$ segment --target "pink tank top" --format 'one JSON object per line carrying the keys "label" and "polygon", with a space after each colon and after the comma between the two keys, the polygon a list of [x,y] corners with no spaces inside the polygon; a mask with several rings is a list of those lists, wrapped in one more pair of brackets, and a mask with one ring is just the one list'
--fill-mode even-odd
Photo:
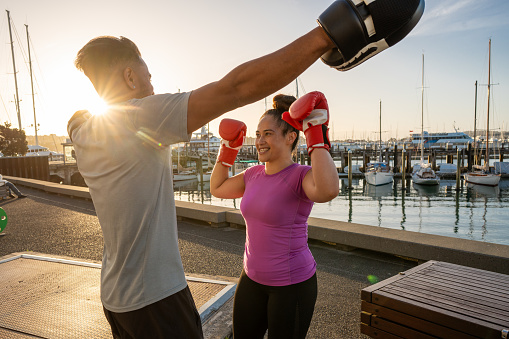
{"label": "pink tank top", "polygon": [[244,174],[245,190],[240,207],[243,216],[246,222],[246,239],[244,257],[244,269],[248,277],[258,283],[271,286],[284,286],[299,283],[312,277],[316,269],[316,264],[307,243],[307,220],[314,203],[308,199],[302,188],[303,179],[311,167],[293,164],[273,175],[266,175],[264,164],[248,168]]}

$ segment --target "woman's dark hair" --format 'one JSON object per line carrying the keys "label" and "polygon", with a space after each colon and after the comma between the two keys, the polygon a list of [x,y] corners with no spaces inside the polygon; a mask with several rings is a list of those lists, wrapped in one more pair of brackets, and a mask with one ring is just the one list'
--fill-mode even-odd
{"label": "woman's dark hair", "polygon": [[277,125],[282,131],[283,135],[286,135],[290,132],[295,132],[297,135],[292,145],[292,151],[296,150],[299,140],[299,131],[291,125],[282,119],[282,114],[287,111],[292,103],[297,100],[294,96],[287,95],[281,94],[277,94],[273,99],[273,109],[268,110],[261,116],[260,120],[266,116],[270,116],[275,119]]}

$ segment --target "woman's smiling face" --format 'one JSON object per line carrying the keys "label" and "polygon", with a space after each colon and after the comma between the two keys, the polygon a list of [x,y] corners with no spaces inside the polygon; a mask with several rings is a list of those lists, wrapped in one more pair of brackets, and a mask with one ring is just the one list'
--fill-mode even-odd
{"label": "woman's smiling face", "polygon": [[266,162],[278,160],[282,155],[286,156],[291,153],[291,142],[289,145],[287,136],[283,135],[282,129],[278,125],[275,119],[270,116],[264,116],[259,122],[256,134],[256,143],[255,143],[258,153],[259,162]]}

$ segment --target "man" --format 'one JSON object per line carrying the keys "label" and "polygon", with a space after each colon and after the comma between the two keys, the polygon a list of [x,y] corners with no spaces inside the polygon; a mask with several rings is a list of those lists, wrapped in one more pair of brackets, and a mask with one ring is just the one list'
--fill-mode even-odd
{"label": "man", "polygon": [[14,198],[16,197],[11,193],[14,192],[19,199],[26,198],[27,196],[21,193],[17,187],[12,183],[8,181],[3,179],[2,175],[0,175],[0,186],[5,185],[6,185],[9,191],[9,197]]}
{"label": "man", "polygon": [[[78,53],[75,64],[91,81],[99,95],[111,106],[105,115],[92,116],[86,111],[79,111],[69,120],[68,131],[73,142],[80,172],[88,186],[104,236],[103,264],[101,278],[101,299],[115,338],[202,338],[200,318],[186,282],[178,248],[177,225],[172,183],[170,144],[189,140],[191,133],[222,114],[261,99],[287,85],[323,55],[323,61],[340,70],[349,69],[394,43],[394,39],[386,42],[387,26],[383,37],[368,32],[365,22],[382,16],[374,6],[370,15],[368,4],[355,5],[349,0],[341,0],[336,2],[318,19],[321,25],[290,44],[273,53],[240,65],[220,80],[187,93],[154,95],[150,73],[136,45],[127,38],[99,37],[90,41]],[[412,4],[411,17],[422,15],[423,0],[377,0]],[[405,16],[403,28],[408,29],[409,20]],[[400,40],[407,33],[400,33]]]}

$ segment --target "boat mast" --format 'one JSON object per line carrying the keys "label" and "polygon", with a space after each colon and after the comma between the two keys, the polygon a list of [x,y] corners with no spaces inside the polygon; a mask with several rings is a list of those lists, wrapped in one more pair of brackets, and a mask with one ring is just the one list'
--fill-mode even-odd
{"label": "boat mast", "polygon": [[21,123],[20,109],[19,100],[16,70],[16,69],[13,44],[11,27],[10,12],[6,9],[8,19],[9,29],[10,40],[12,57],[13,66],[13,70],[15,82],[15,89],[16,93],[15,98],[16,107],[18,120],[18,125],[20,132],[22,128]]}
{"label": "boat mast", "polygon": [[28,25],[25,24],[27,37],[28,53],[29,59],[30,73],[31,83],[32,97],[33,103],[34,119],[35,137],[35,141],[36,145],[39,145],[38,140],[38,135],[37,131],[38,127],[36,119],[35,101],[34,94],[33,78],[32,73],[33,75],[32,68],[31,56],[30,49],[30,41],[28,29]]}
{"label": "boat mast", "polygon": [[379,121],[379,128],[380,134],[379,138],[380,148],[380,156],[379,161],[382,162],[382,135],[381,118],[381,100],[380,100]]}
{"label": "boat mast", "polygon": [[475,86],[475,99],[474,118],[474,136],[473,134],[474,142],[474,162],[477,163],[477,150],[476,131],[476,121],[477,103],[477,85],[478,83],[476,79]]}
{"label": "boat mast", "polygon": [[209,123],[207,123],[207,169],[208,171],[211,163],[210,160],[210,138],[209,127]]}
{"label": "boat mast", "polygon": [[424,161],[424,142],[423,123],[423,117],[424,97],[424,54],[422,54],[422,66],[421,95],[421,163],[425,162]]}
{"label": "boat mast", "polygon": [[489,172],[489,119],[490,97],[490,88],[491,82],[490,84],[491,62],[491,38],[489,41],[489,62],[487,92],[488,96],[487,103],[487,116],[486,137],[486,157],[485,162],[486,172],[490,173]]}

